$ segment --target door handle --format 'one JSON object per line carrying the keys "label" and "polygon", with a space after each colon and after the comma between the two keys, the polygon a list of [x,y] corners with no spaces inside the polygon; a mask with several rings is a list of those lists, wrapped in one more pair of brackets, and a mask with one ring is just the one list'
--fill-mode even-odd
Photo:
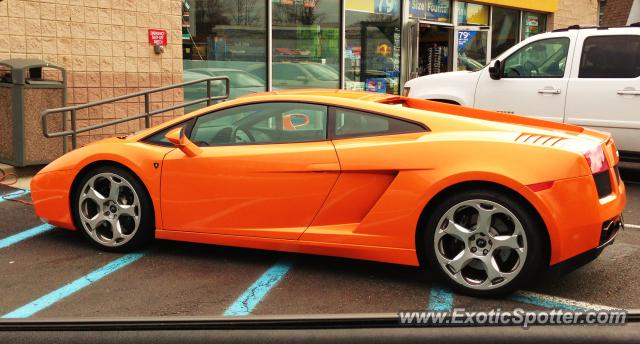
{"label": "door handle", "polygon": [[561,94],[561,90],[560,89],[548,88],[541,88],[543,89],[538,89],[538,93],[543,94]]}
{"label": "door handle", "polygon": [[311,164],[307,166],[307,170],[313,172],[339,172],[340,170],[340,165],[337,163],[318,163],[316,164]]}
{"label": "door handle", "polygon": [[617,94],[620,95],[640,95],[640,90],[638,90],[631,88],[627,88],[623,89],[617,90]]}

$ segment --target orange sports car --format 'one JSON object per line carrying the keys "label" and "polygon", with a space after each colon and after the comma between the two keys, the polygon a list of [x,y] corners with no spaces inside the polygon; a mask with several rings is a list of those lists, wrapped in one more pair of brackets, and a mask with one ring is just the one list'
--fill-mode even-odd
{"label": "orange sports car", "polygon": [[626,203],[625,188],[617,170],[618,154],[611,135],[564,124],[391,95],[339,90],[298,90],[255,94],[208,107],[130,136],[103,140],[69,152],[43,169],[32,181],[32,194],[37,215],[55,226],[78,230],[101,249],[129,251],[155,238],[344,257],[429,267],[457,290],[471,295],[499,295],[513,290],[550,267],[567,267],[597,256],[623,226],[621,214]]}

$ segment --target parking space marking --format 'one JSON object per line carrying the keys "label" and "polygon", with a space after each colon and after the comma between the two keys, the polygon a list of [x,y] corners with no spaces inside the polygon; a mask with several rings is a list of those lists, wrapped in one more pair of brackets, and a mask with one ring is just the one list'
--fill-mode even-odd
{"label": "parking space marking", "polygon": [[35,300],[21,307],[2,316],[2,318],[26,318],[44,309],[69,296],[120,269],[136,261],[145,255],[142,253],[132,253],[121,257],[58,289]]}
{"label": "parking space marking", "polygon": [[13,192],[0,196],[0,203],[17,198],[30,194],[30,190],[19,190],[14,192]]}
{"label": "parking space marking", "polygon": [[509,296],[509,299],[519,302],[551,309],[561,309],[573,311],[604,310],[611,310],[616,308],[607,306],[578,301],[555,296],[526,291],[520,291]]}
{"label": "parking space marking", "polygon": [[436,286],[431,288],[429,301],[428,308],[429,311],[436,311],[443,312],[452,310],[454,301],[454,295],[450,290],[446,289]]}
{"label": "parking space marking", "polygon": [[43,233],[53,229],[55,226],[48,224],[44,224],[28,229],[0,240],[0,249],[5,248],[9,246],[17,243],[24,240]]}
{"label": "parking space marking", "polygon": [[272,288],[280,282],[290,269],[293,263],[289,261],[280,261],[271,267],[235,300],[227,309],[224,313],[225,316],[242,316],[249,315],[268,293]]}
{"label": "parking space marking", "polygon": [[640,229],[640,225],[626,224],[625,223],[625,228],[629,227],[628,228],[636,229]]}

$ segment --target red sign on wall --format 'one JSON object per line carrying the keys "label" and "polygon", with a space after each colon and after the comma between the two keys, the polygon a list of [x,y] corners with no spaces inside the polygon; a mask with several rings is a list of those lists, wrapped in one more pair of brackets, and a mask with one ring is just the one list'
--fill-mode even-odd
{"label": "red sign on wall", "polygon": [[166,30],[156,29],[149,29],[148,31],[149,43],[155,45],[161,45],[166,46],[167,44],[167,32]]}

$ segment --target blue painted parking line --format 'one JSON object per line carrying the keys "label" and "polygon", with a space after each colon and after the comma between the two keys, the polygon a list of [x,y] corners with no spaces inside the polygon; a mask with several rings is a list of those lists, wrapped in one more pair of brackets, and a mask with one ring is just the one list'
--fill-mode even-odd
{"label": "blue painted parking line", "polygon": [[11,245],[15,244],[24,240],[43,233],[53,229],[55,226],[48,224],[43,224],[23,231],[0,240],[0,249],[5,248]]}
{"label": "blue painted parking line", "polygon": [[586,310],[585,308],[569,305],[551,300],[529,295],[523,294],[514,294],[508,297],[511,300],[544,308],[553,309],[562,309],[570,311],[582,311]]}
{"label": "blue painted parking line", "polygon": [[19,190],[14,192],[13,192],[0,196],[0,203],[17,198],[30,194],[30,190]]}
{"label": "blue painted parking line", "polygon": [[118,270],[125,267],[143,257],[144,253],[134,253],[125,255],[82,277],[58,289],[35,300],[21,307],[2,316],[2,318],[26,318],[56,303]]}
{"label": "blue painted parking line", "polygon": [[230,305],[224,313],[225,316],[242,316],[249,315],[275,285],[279,283],[287,273],[293,264],[292,262],[286,261],[282,261],[277,263],[270,268],[236,299],[232,305]]}
{"label": "blue painted parking line", "polygon": [[605,310],[611,310],[616,308],[603,305],[594,304],[565,298],[526,291],[519,291],[509,296],[508,299],[519,302],[550,309],[561,309],[571,311],[582,311]]}
{"label": "blue painted parking line", "polygon": [[434,285],[431,289],[428,307],[428,311],[435,311],[444,312],[453,310],[454,297],[453,293],[446,289]]}

